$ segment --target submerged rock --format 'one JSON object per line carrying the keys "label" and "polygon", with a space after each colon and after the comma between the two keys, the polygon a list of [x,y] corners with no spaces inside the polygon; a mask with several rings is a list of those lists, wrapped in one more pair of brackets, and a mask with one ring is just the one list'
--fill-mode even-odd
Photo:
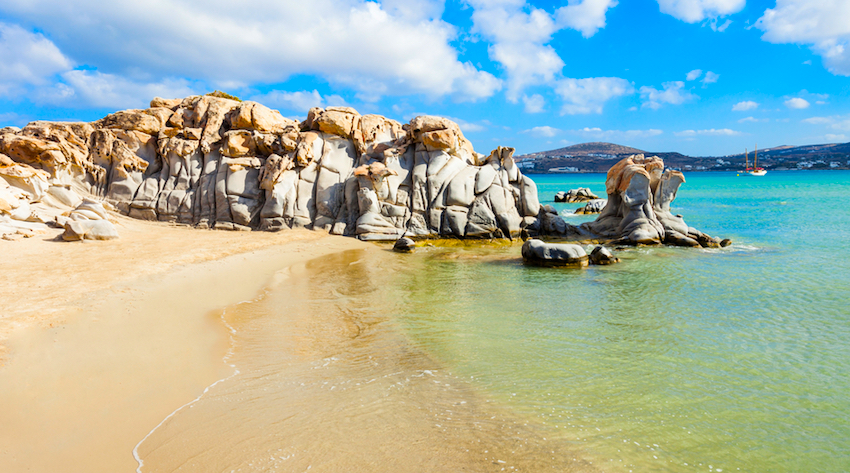
{"label": "submerged rock", "polygon": [[556,243],[547,243],[537,239],[526,240],[521,249],[523,259],[527,263],[540,266],[569,266],[584,267],[588,265],[589,258],[584,248],[579,245],[574,244]]}

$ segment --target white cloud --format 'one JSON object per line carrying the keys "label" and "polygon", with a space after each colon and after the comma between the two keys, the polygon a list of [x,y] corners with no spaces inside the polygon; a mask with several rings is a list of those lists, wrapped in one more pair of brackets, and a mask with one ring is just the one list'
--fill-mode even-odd
{"label": "white cloud", "polygon": [[692,81],[697,79],[702,75],[703,71],[700,69],[696,69],[691,71],[686,75],[686,80],[688,81]]}
{"label": "white cloud", "polygon": [[473,9],[473,32],[479,34],[492,43],[488,48],[489,57],[504,67],[507,76],[506,98],[516,104],[526,87],[543,84],[551,85],[558,77],[565,64],[555,49],[547,44],[555,32],[565,28],[576,29],[589,38],[605,25],[605,15],[608,9],[616,5],[616,0],[570,0],[567,5],[558,9],[552,14],[527,4],[524,0],[468,0]]}
{"label": "white cloud", "polygon": [[189,81],[181,79],[166,79],[155,82],[138,82],[120,76],[85,70],[72,70],[61,74],[61,81],[36,91],[33,99],[36,104],[83,108],[87,107],[121,109],[130,108],[147,108],[152,98],[157,96],[169,98],[184,97],[202,92]]}
{"label": "white cloud", "polygon": [[570,114],[577,114],[602,113],[604,103],[613,98],[634,93],[634,89],[631,83],[622,78],[610,77],[591,78],[577,79],[567,78],[558,81],[555,86],[555,91],[564,101],[561,111],[561,115]]}
{"label": "white cloud", "polygon": [[608,140],[617,139],[626,139],[645,138],[657,136],[663,134],[663,131],[658,129],[636,130],[628,130],[624,131],[618,130],[606,130],[596,127],[591,128],[587,127],[577,130],[569,130],[570,133],[582,136],[586,138],[601,140],[602,139]]}
{"label": "white cloud", "polygon": [[694,23],[727,15],[740,11],[745,6],[746,0],[658,0],[660,11],[683,21],[690,23]]}
{"label": "white cloud", "polygon": [[527,130],[525,130],[521,133],[526,133],[536,137],[546,137],[550,138],[556,136],[562,132],[562,130],[548,126],[538,126]]}
{"label": "white cloud", "polygon": [[29,32],[17,25],[12,25],[0,22],[0,79],[0,97],[24,93],[28,86],[47,84],[51,77],[59,73],[71,69],[72,63],[53,43],[41,34]]}
{"label": "white cloud", "polygon": [[720,75],[710,71],[706,72],[705,76],[701,82],[705,85],[715,83],[717,82],[720,76]]}
{"label": "white cloud", "polygon": [[732,20],[728,19],[725,22],[718,26],[717,23],[717,19],[712,19],[710,23],[711,28],[713,31],[722,32],[726,30],[732,23]]}
{"label": "white cloud", "polygon": [[556,12],[556,16],[558,24],[581,32],[583,37],[588,38],[592,36],[599,30],[606,26],[606,16],[607,10],[614,7],[618,4],[618,0],[569,0],[568,5],[560,8]]}
{"label": "white cloud", "polygon": [[752,110],[758,108],[759,104],[753,101],[744,101],[736,103],[732,108],[732,111],[745,111]]}
{"label": "white cloud", "polygon": [[218,85],[243,86],[247,84],[280,82],[295,74],[315,74],[333,83],[350,87],[371,99],[377,93],[399,94],[420,93],[433,97],[451,95],[461,99],[475,100],[492,96],[501,86],[500,81],[490,74],[458,59],[458,53],[450,43],[457,37],[455,27],[441,20],[442,6],[433,1],[422,7],[404,6],[403,2],[390,2],[385,11],[380,4],[363,0],[314,0],[310,2],[295,0],[247,0],[236,7],[224,0],[209,0],[201,8],[192,0],[156,2],[80,0],[58,3],[52,0],[6,0],[3,6],[4,13],[38,25],[62,51],[79,63],[95,66],[104,73],[134,77],[139,81],[155,83],[169,77],[192,77]]}
{"label": "white cloud", "polygon": [[484,131],[488,128],[482,123],[477,123],[469,122],[465,120],[459,118],[448,116],[443,116],[443,118],[446,118],[456,123],[464,134]]}
{"label": "white cloud", "polygon": [[843,134],[826,134],[824,138],[828,141],[835,142],[843,142],[850,141],[850,139],[847,135]]}
{"label": "white cloud", "polygon": [[733,130],[726,128],[722,129],[715,129],[693,130],[686,130],[679,132],[674,133],[675,136],[684,137],[707,136],[738,136],[742,134],[741,132]]}
{"label": "white cloud", "polygon": [[738,120],[738,123],[752,123],[765,122],[769,121],[767,118],[759,119],[750,116]]}
{"label": "white cloud", "polygon": [[766,10],[761,18],[757,21],[756,26],[764,32],[763,39],[773,43],[792,43],[809,45],[814,52],[822,56],[826,67],[834,74],[850,76],[850,19],[850,3],[845,0],[777,0],[775,8]]}
{"label": "white cloud", "polygon": [[526,113],[540,113],[544,111],[545,107],[545,101],[543,97],[539,94],[535,94],[531,96],[523,96],[523,101],[525,105],[524,109]]}
{"label": "white cloud", "polygon": [[642,86],[639,90],[643,103],[642,107],[647,107],[653,109],[658,109],[664,104],[679,105],[689,100],[696,99],[697,96],[684,89],[685,83],[681,81],[663,82],[663,90],[659,90],[648,86]]}
{"label": "white cloud", "polygon": [[802,98],[796,97],[794,98],[790,98],[783,103],[789,108],[794,109],[804,109],[809,107],[810,103],[806,100]]}
{"label": "white cloud", "polygon": [[813,117],[802,120],[805,123],[817,125],[827,125],[829,129],[845,132],[850,132],[850,115],[835,115],[837,116],[821,117]]}
{"label": "white cloud", "polygon": [[283,110],[289,110],[301,112],[308,111],[313,107],[323,107],[323,99],[317,90],[313,90],[312,92],[304,91],[289,92],[285,91],[274,90],[267,93],[250,97],[250,99],[262,103],[267,106],[279,108]]}

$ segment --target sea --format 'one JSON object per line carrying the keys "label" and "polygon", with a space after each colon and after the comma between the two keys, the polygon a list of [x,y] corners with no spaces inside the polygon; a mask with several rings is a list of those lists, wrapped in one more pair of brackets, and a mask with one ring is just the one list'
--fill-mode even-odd
{"label": "sea", "polygon": [[[650,247],[615,249],[620,264],[584,268],[539,268],[522,264],[519,242],[423,242],[414,254],[395,254],[386,246],[326,258],[281,275],[256,299],[228,308],[220,315],[231,331],[232,346],[225,361],[234,367],[234,375],[214,386],[191,408],[177,413],[138,450],[148,465],[167,465],[172,458],[191,458],[175,465],[191,471],[193,465],[209,465],[221,471],[478,471],[844,472],[850,470],[850,171],[786,171],[758,177],[735,173],[689,173],[671,207],[692,227],[734,243],[725,249]],[[542,204],[553,205],[571,225],[596,218],[573,213],[581,204],[553,203],[555,192],[586,186],[604,198],[605,174],[534,175]],[[206,448],[210,438],[220,439],[220,449]]]}

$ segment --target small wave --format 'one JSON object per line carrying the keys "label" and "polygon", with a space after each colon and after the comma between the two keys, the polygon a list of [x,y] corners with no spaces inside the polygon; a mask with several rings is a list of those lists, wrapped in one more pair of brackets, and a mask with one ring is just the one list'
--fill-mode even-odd
{"label": "small wave", "polygon": [[[218,380],[205,388],[199,396],[176,409],[167,416],[158,424],[146,434],[144,438],[137,443],[132,452],[133,456],[137,463],[136,473],[142,473],[143,461],[139,456],[138,449],[150,436],[172,417],[185,408],[194,404],[204,397],[212,388],[221,383],[227,381],[240,374],[239,369],[233,364],[229,363],[230,358],[232,357],[235,351],[236,342],[235,338],[236,329],[226,321],[226,309],[221,312],[221,319],[224,324],[230,333],[230,347],[223,358],[223,362],[235,370],[232,374],[224,378]],[[263,297],[262,295],[253,300],[241,301],[235,305],[238,305],[256,302]]]}

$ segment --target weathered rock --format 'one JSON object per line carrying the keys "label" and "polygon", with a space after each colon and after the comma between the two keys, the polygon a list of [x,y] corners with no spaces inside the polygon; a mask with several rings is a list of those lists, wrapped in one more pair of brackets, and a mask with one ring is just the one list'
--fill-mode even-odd
{"label": "weathered rock", "polygon": [[407,237],[402,237],[396,241],[393,247],[393,250],[399,252],[413,252],[415,248],[415,241]]}
{"label": "weathered rock", "polygon": [[561,191],[556,194],[554,198],[555,202],[563,202],[567,203],[582,202],[586,202],[600,198],[589,190],[589,188],[579,188],[577,189],[572,189],[567,192]]}
{"label": "weathered rock", "polygon": [[589,258],[583,247],[579,245],[562,243],[558,244],[554,243],[548,243],[535,239],[530,239],[524,243],[521,250],[523,259],[527,263],[540,266],[565,266],[584,267],[588,265]]}
{"label": "weathered rock", "polygon": [[79,206],[69,213],[68,217],[63,217],[57,218],[57,222],[66,229],[61,237],[66,241],[77,241],[86,239],[91,240],[109,240],[118,238],[118,234],[116,228],[108,219],[108,215],[106,210],[101,202],[86,198]]}
{"label": "weathered rock", "polygon": [[[364,239],[394,241],[406,233],[415,237],[506,238],[551,235],[570,240],[609,240],[630,244],[661,243],[715,247],[723,243],[688,226],[669,207],[685,177],[673,171],[664,172],[661,159],[633,156],[612,166],[606,181],[607,201],[595,222],[571,226],[550,206],[541,207],[534,181],[521,173],[513,159],[514,148],[498,147],[488,155],[476,153],[455,122],[441,117],[419,116],[404,125],[379,115],[362,115],[347,107],[312,108],[303,123],[297,123],[260,104],[206,95],[174,100],[155,98],[148,109],[119,111],[93,123],[34,122],[21,129],[0,129],[0,216],[19,222],[45,220],[34,211],[37,206],[78,207],[77,218],[91,218],[95,211],[79,198],[93,196],[112,203],[117,210],[134,218],[185,223],[203,228],[281,230],[294,227],[321,229]],[[573,189],[571,200],[594,198],[588,188]],[[597,210],[604,200],[590,202],[585,208]],[[72,234],[87,234],[78,224]]]}
{"label": "weathered rock", "polygon": [[608,201],[604,199],[595,199],[590,201],[583,207],[576,209],[575,214],[597,214],[602,212]]}
{"label": "weathered rock", "polygon": [[614,256],[609,249],[605,247],[600,245],[595,247],[591,252],[589,258],[591,264],[598,265],[608,265],[620,262],[620,259]]}

